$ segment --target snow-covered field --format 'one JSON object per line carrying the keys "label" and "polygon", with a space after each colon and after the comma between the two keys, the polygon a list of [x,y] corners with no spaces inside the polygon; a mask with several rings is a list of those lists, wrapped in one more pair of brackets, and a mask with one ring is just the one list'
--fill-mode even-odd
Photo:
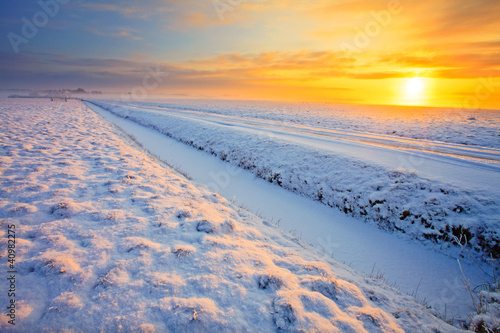
{"label": "snow-covered field", "polygon": [[[15,300],[10,318],[4,314],[0,319],[0,331],[60,331],[67,330],[89,332],[112,331],[134,332],[253,331],[291,331],[398,332],[408,331],[445,332],[457,330],[432,315],[413,299],[385,285],[383,281],[370,278],[321,255],[313,248],[269,223],[234,205],[212,192],[195,187],[192,183],[155,159],[79,101],[51,102],[44,100],[4,100],[0,100],[0,210],[1,240],[0,258],[11,273],[4,272],[0,285],[0,302],[4,309]],[[8,323],[15,318],[15,326]]]}
{"label": "snow-covered field", "polygon": [[324,107],[294,106],[269,103],[266,110],[261,104],[238,105],[233,102],[209,105],[202,102],[151,103],[95,102],[89,105],[97,105],[122,117],[152,128],[175,139],[212,154],[223,160],[251,171],[258,177],[377,225],[383,229],[394,230],[407,237],[447,247],[459,240],[474,250],[479,257],[500,256],[500,208],[497,200],[500,194],[500,155],[498,130],[500,115],[499,111],[460,111],[420,109],[413,112],[404,108],[395,108],[385,112],[379,107],[370,117],[367,110],[357,106],[349,110]]}
{"label": "snow-covered field", "polygon": [[500,136],[498,131],[500,127],[500,110],[471,110],[421,107],[389,106],[374,106],[309,103],[293,103],[262,101],[200,100],[170,99],[167,103],[163,100],[134,102],[130,101],[126,104],[182,111],[195,111],[203,113],[233,116],[249,119],[256,119],[292,123],[303,126],[329,130],[346,130],[364,133],[385,134],[405,138],[411,138],[487,147],[500,148]]}

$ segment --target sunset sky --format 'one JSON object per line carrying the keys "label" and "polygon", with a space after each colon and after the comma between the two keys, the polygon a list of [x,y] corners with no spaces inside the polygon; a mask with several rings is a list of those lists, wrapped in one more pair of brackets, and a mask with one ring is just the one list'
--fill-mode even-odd
{"label": "sunset sky", "polygon": [[[0,60],[0,88],[58,89],[64,88],[126,92],[145,85],[150,95],[162,93],[171,96],[242,99],[261,99],[351,103],[445,106],[472,108],[500,108],[500,0],[327,0],[172,0],[116,1],[42,0],[43,6],[37,1],[3,0],[0,4]],[[155,78],[147,75],[160,71]]]}

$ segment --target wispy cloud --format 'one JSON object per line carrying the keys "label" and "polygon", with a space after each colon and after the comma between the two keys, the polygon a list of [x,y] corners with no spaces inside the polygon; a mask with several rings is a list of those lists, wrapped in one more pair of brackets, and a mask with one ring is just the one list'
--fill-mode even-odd
{"label": "wispy cloud", "polygon": [[132,33],[132,32],[128,31],[124,28],[123,30],[118,29],[118,31],[114,32],[109,32],[101,30],[103,29],[98,29],[94,27],[85,27],[85,30],[93,34],[101,36],[116,37],[121,37],[128,38],[134,40],[139,40],[143,39],[143,37],[137,36]]}
{"label": "wispy cloud", "polygon": [[312,80],[328,77],[344,77],[362,79],[378,79],[412,77],[416,72],[428,77],[465,78],[471,78],[487,72],[493,75],[500,70],[500,53],[496,52],[481,54],[466,53],[456,54],[438,54],[428,53],[424,54],[400,52],[381,56],[376,54],[361,57],[343,52],[325,51],[299,51],[297,52],[268,52],[257,54],[226,54],[210,59],[201,59],[188,61],[184,65],[192,68],[209,70],[214,73],[221,73],[226,72],[230,75],[241,73],[259,75],[264,79],[279,76],[286,76],[291,79]]}
{"label": "wispy cloud", "polygon": [[[254,95],[260,88],[267,96],[285,89],[298,95],[305,91],[312,96],[342,95],[345,100],[357,100],[354,91],[357,87],[367,88],[367,95],[384,95],[386,91],[396,91],[403,78],[419,75],[449,84],[449,94],[460,92],[451,82],[461,81],[460,86],[473,86],[473,80],[482,77],[500,77],[500,38],[498,26],[499,0],[458,1],[454,0],[399,0],[400,12],[390,17],[390,22],[380,23],[373,13],[385,13],[394,1],[386,0],[266,0],[220,1],[231,7],[221,19],[212,0],[147,0],[140,2],[129,0],[74,0],[64,7],[36,39],[26,45],[24,54],[14,57],[7,39],[1,40],[0,85],[40,84],[68,85],[72,82],[87,83],[97,88],[114,86],[126,89],[143,79],[145,66],[162,65],[170,74],[160,88],[196,89],[209,91],[228,89],[235,95],[241,90]],[[17,7],[9,3],[9,15],[0,13],[0,30],[6,35],[11,31],[22,34],[23,15],[30,18],[39,5]],[[344,42],[353,44],[356,37],[370,27],[381,32],[372,33],[365,46],[354,52],[343,52],[339,45]]]}
{"label": "wispy cloud", "polygon": [[[224,85],[230,82],[244,84],[253,83],[292,84],[322,82],[326,79],[339,78],[362,79],[367,80],[412,77],[416,68],[422,76],[441,78],[470,78],[482,75],[500,75],[500,54],[495,53],[479,56],[473,54],[431,55],[417,55],[401,53],[395,53],[384,56],[373,56],[373,62],[340,52],[326,51],[302,51],[294,52],[269,52],[244,54],[240,53],[222,54],[216,57],[197,59],[174,63],[163,63],[159,64],[170,72],[169,80],[177,84],[189,83],[203,86],[207,83]],[[77,74],[86,79],[94,78],[96,84],[106,86],[113,82],[120,82],[122,86],[127,82],[133,82],[141,79],[145,67],[158,65],[153,63],[144,62],[143,58],[135,60],[83,58],[49,54],[27,54],[16,58],[5,52],[2,56],[8,66],[0,64],[0,70],[4,73],[28,75],[34,71],[45,74],[71,72],[73,79],[77,80]]]}
{"label": "wispy cloud", "polygon": [[144,1],[139,4],[137,2],[129,1],[112,1],[90,2],[88,1],[79,3],[79,8],[82,10],[94,12],[110,12],[117,13],[127,18],[144,19],[148,19],[173,12],[173,8],[176,2],[172,1],[153,1]]}

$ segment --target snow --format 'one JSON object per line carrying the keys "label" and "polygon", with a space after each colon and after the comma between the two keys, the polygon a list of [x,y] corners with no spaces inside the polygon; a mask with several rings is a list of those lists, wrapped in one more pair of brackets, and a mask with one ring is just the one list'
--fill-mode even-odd
{"label": "snow", "polygon": [[[377,225],[381,228],[399,232],[409,238],[449,245],[461,238],[479,257],[498,256],[500,252],[500,209],[496,199],[500,194],[498,185],[500,178],[500,152],[497,148],[461,146],[450,142],[426,141],[383,135],[305,127],[289,123],[296,123],[294,114],[281,122],[256,120],[244,112],[235,117],[238,111],[230,112],[224,109],[215,115],[213,110],[206,112],[179,107],[171,109],[169,105],[146,103],[136,103],[132,106],[118,102],[91,102],[117,115],[154,129],[168,136],[216,156],[222,160],[251,171],[257,176],[286,189],[300,194]],[[491,137],[491,146],[496,146],[497,137]],[[487,134],[480,136],[484,142],[491,132],[485,130]]]}
{"label": "snow", "polygon": [[[16,327],[9,324],[7,315],[0,316],[0,331],[72,331],[81,332],[120,331],[150,332],[185,331],[275,331],[279,328],[289,331],[340,331],[349,332],[458,331],[431,314],[413,299],[334,260],[324,258],[312,247],[214,193],[200,188],[147,153],[80,102],[51,102],[43,100],[1,100],[0,210],[2,246],[0,258],[7,265],[7,228],[15,224],[16,239],[15,280]],[[0,304],[11,302],[5,291],[0,296]],[[7,279],[2,279],[1,290],[8,290]]]}
{"label": "snow", "polygon": [[[433,246],[424,246],[420,243],[397,237],[399,235],[386,232],[320,203],[296,194],[256,177],[249,171],[231,165],[214,156],[179,142],[150,128],[117,116],[91,104],[94,110],[108,121],[114,124],[152,153],[201,184],[257,214],[263,216],[269,221],[277,221],[281,227],[297,235],[304,241],[313,245],[322,251],[325,258],[331,257],[369,275],[379,275],[391,283],[395,283],[401,291],[414,295],[440,313],[448,318],[466,319],[474,309],[457,261],[450,256],[436,252],[446,252],[442,249],[432,250]],[[465,275],[473,286],[485,284],[485,277],[481,270],[491,271],[490,265],[470,262],[461,258],[461,264]]]}
{"label": "snow", "polygon": [[[266,123],[275,122],[288,125],[293,124],[305,127],[328,130],[334,130],[358,134],[379,134],[406,139],[410,138],[475,146],[500,148],[500,139],[498,133],[500,126],[500,110],[478,110],[447,108],[436,108],[411,106],[367,105],[308,103],[295,103],[260,101],[251,101],[175,99],[151,101],[127,101],[121,98],[121,101],[133,106],[167,109],[188,112],[236,117],[255,120],[262,120]],[[116,99],[111,102],[116,103]]]}

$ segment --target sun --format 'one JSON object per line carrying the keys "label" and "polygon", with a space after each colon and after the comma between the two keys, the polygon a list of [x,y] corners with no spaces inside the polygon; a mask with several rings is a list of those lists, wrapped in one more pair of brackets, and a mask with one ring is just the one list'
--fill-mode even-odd
{"label": "sun", "polygon": [[423,79],[418,77],[413,77],[415,78],[410,78],[406,80],[405,91],[407,97],[417,98],[420,97],[424,89],[425,84]]}
{"label": "sun", "polygon": [[401,95],[402,97],[400,104],[407,105],[421,105],[425,99],[424,97],[426,88],[425,79],[418,77],[414,77],[405,79],[402,89],[403,90]]}

